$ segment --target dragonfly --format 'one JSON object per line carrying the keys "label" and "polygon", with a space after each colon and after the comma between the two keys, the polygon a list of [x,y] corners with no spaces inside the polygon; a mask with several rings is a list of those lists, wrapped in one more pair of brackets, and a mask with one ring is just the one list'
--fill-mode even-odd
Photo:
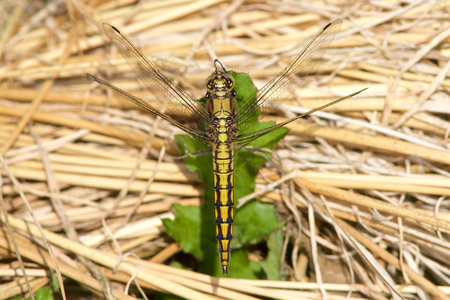
{"label": "dragonfly", "polygon": [[[298,80],[308,75],[320,60],[341,27],[342,20],[338,19],[325,26],[304,48],[287,67],[265,85],[239,108],[236,102],[235,81],[218,59],[214,61],[215,71],[205,80],[206,94],[206,103],[202,103],[196,100],[179,85],[167,77],[158,69],[157,65],[139,52],[134,44],[116,28],[107,23],[103,23],[103,28],[106,34],[148,90],[166,109],[165,114],[153,107],[148,100],[139,98],[123,90],[96,76],[87,74],[93,79],[103,86],[117,93],[146,110],[162,118],[205,144],[212,150],[213,166],[215,223],[219,254],[223,274],[227,274],[229,269],[233,234],[234,206],[234,165],[233,161],[234,153],[254,140],[277,129],[306,116],[359,94],[362,90],[341,98],[297,116],[266,128],[248,132],[244,129],[251,128],[252,124],[274,111],[283,101],[289,98],[298,85]],[[183,115],[186,122],[170,117]]]}

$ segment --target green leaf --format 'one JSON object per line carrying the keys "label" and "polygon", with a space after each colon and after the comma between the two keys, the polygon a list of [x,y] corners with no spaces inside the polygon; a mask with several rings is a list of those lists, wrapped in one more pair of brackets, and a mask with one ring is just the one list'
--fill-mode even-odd
{"label": "green leaf", "polygon": [[[35,296],[34,294],[36,300],[54,300],[53,291],[51,287],[52,286],[43,286],[35,292]],[[30,298],[27,299],[31,299],[31,296]]]}
{"label": "green leaf", "polygon": [[248,258],[249,254],[247,250],[243,248],[238,249],[232,249],[232,258],[230,262],[230,266],[229,273],[227,277],[230,278],[256,279],[260,279],[263,278],[264,272],[260,264],[249,260]]}
{"label": "green leaf", "polygon": [[[245,104],[248,99],[256,94],[258,90],[257,89],[254,85],[249,75],[245,73],[239,73],[232,71],[227,72],[234,78],[235,82],[235,86],[234,88],[236,92],[237,104],[237,109],[241,108],[243,104]],[[256,120],[251,120],[254,121],[258,121]],[[255,98],[254,101],[256,100]]]}
{"label": "green leaf", "polygon": [[[53,291],[55,292],[60,290],[60,287],[58,277],[54,272],[51,272],[51,286]],[[63,279],[64,281],[64,276]]]}
{"label": "green leaf", "polygon": [[[264,148],[272,149],[286,136],[289,131],[289,129],[284,127],[281,127],[269,133],[258,138],[250,143],[249,145]],[[262,129],[270,126],[275,125],[275,122],[264,122],[262,123],[258,123],[259,126],[254,129],[256,127],[254,126],[250,128],[254,130]]]}
{"label": "green leaf", "polygon": [[[203,181],[204,185],[205,198],[204,204],[201,208],[197,208],[199,212],[199,221],[194,223],[188,219],[184,221],[185,225],[180,223],[180,234],[174,237],[180,244],[180,245],[185,252],[186,250],[182,245],[194,243],[192,241],[188,241],[192,235],[183,235],[181,232],[186,230],[187,222],[191,223],[191,226],[196,226],[198,234],[197,246],[199,251],[193,252],[187,251],[205,262],[201,266],[201,272],[208,274],[218,276],[222,273],[217,272],[221,269],[219,262],[219,256],[217,248],[217,242],[215,232],[214,207],[212,157],[211,152],[205,155],[197,155],[196,152],[208,149],[203,143],[187,135],[177,135],[175,138],[183,154],[195,154],[191,156],[188,156],[184,159],[189,169],[198,173],[199,178]],[[181,214],[184,209],[182,207],[177,209]],[[202,256],[198,256],[200,250]]]}
{"label": "green leaf", "polygon": [[279,224],[276,213],[273,206],[255,201],[248,202],[236,212],[235,219],[235,237],[234,241],[236,246],[240,246],[245,243],[250,242],[255,243],[267,236],[272,232],[277,229]]}
{"label": "green leaf", "polygon": [[195,206],[183,206],[179,204],[174,204],[173,207],[174,213],[176,217],[175,220],[167,219],[163,219],[162,221],[168,233],[179,242],[180,246],[185,252],[193,254],[196,258],[201,259],[203,258],[203,252],[200,245],[200,208]]}
{"label": "green leaf", "polygon": [[174,261],[170,263],[170,266],[175,268],[182,269],[188,269],[184,267],[181,263],[177,261]]}
{"label": "green leaf", "polygon": [[[208,174],[208,170],[212,172],[212,157],[211,152],[208,147],[200,141],[188,135],[176,135],[175,140],[181,151],[183,155],[190,155],[183,159],[187,166],[191,171],[198,172],[200,180],[206,179],[211,173]],[[209,150],[203,155],[197,155],[200,154],[205,150]],[[208,163],[209,168],[204,168]]]}
{"label": "green leaf", "polygon": [[269,237],[267,243],[269,250],[268,256],[261,264],[267,276],[267,280],[281,280],[281,259],[283,248],[284,236],[283,232],[280,227],[279,229],[272,232]]}

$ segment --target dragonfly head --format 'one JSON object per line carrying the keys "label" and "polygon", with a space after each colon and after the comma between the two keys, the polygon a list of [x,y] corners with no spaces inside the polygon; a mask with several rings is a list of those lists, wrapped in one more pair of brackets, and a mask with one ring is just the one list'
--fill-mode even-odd
{"label": "dragonfly head", "polygon": [[235,84],[234,79],[232,76],[227,73],[223,71],[215,71],[214,73],[207,78],[205,84],[208,92],[229,92],[233,89]]}
{"label": "dragonfly head", "polygon": [[[216,58],[215,63],[216,70],[206,79],[205,84],[208,92],[230,92],[234,87],[235,82],[232,76],[228,74],[226,70],[220,62]],[[220,66],[220,69],[217,67]]]}

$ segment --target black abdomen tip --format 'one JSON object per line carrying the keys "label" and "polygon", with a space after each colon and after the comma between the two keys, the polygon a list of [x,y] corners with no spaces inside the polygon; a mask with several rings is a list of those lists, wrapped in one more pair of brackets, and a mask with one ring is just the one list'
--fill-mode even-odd
{"label": "black abdomen tip", "polygon": [[227,274],[228,272],[228,266],[226,265],[222,265],[223,273],[223,274]]}

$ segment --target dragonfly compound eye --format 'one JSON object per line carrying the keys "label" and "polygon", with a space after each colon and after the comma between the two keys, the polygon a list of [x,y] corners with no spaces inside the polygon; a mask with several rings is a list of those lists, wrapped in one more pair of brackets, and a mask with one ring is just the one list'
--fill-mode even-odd
{"label": "dragonfly compound eye", "polygon": [[233,89],[235,84],[234,79],[233,77],[229,76],[227,76],[227,85],[229,90]]}
{"label": "dragonfly compound eye", "polygon": [[210,76],[206,79],[205,84],[208,91],[213,91],[214,87],[215,84],[213,83],[217,80],[216,79],[217,76],[213,74],[213,75]]}

